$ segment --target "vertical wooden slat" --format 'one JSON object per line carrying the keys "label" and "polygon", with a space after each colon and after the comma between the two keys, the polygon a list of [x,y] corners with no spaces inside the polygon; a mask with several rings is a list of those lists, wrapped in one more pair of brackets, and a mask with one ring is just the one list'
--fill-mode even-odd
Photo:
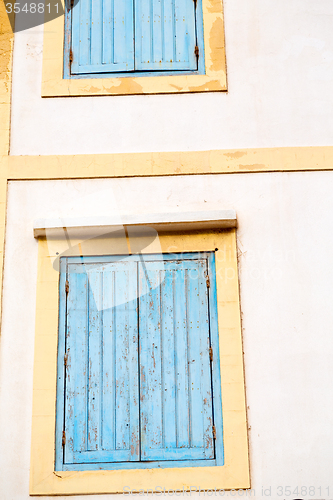
{"label": "vertical wooden slat", "polygon": [[[88,418],[87,409],[87,393],[88,371],[88,330],[87,325],[88,289],[88,279],[86,273],[69,273],[69,298],[72,297],[77,302],[73,306],[76,316],[75,321],[76,325],[74,342],[72,342],[75,354],[75,418],[74,427],[75,431],[74,438],[74,451],[84,451],[87,446],[87,422]],[[68,355],[71,359],[71,350],[69,347]]]}
{"label": "vertical wooden slat", "polygon": [[176,375],[175,368],[175,349],[174,322],[174,271],[165,271],[165,278],[161,285],[161,295],[162,301],[161,314],[161,318],[163,365],[163,383],[162,387],[163,407],[163,446],[169,448],[174,448],[177,446],[176,425],[176,402],[175,379]]}
{"label": "vertical wooden slat", "polygon": [[176,374],[176,411],[177,433],[177,448],[189,447],[189,398],[188,375],[188,351],[187,326],[188,328],[186,313],[186,293],[185,270],[180,268],[175,273],[175,293],[174,314],[175,356],[176,364],[175,368]]}
{"label": "vertical wooden slat", "polygon": [[[151,56],[152,58],[151,50],[152,32],[150,20],[151,10],[151,0],[143,1],[145,0],[135,0],[135,5],[134,9],[135,15],[135,69],[137,70],[141,69],[142,63],[147,63],[151,62]],[[146,29],[146,35],[144,34]]]}
{"label": "vertical wooden slat", "polygon": [[169,62],[175,60],[175,15],[174,0],[167,1],[163,2],[164,19],[163,28],[163,41],[164,39],[163,48],[163,61]]}
{"label": "vertical wooden slat", "polygon": [[65,396],[66,398],[65,381],[66,375],[64,358],[66,350],[66,337],[67,315],[67,297],[65,285],[67,278],[67,259],[63,258],[60,258],[59,301],[59,318],[58,341],[57,372],[57,385],[56,408],[56,423],[55,456],[55,470],[62,470],[64,459],[64,453],[65,449],[62,442],[63,438],[63,432],[65,428],[64,414],[65,412]]}
{"label": "vertical wooden slat", "polygon": [[114,6],[114,23],[113,27],[114,35],[114,46],[113,50],[114,56],[113,60],[114,66],[118,65],[122,67],[125,62],[127,65],[126,71],[134,70],[134,23],[133,0],[128,0],[120,2],[113,0]]}
{"label": "vertical wooden slat", "polygon": [[146,274],[145,264],[141,264],[139,275],[139,292],[140,296],[139,309],[140,368],[141,432],[141,451],[144,456],[146,453],[146,449],[158,448],[162,448],[162,402],[161,387],[162,383],[161,374],[161,342],[160,319],[160,289],[159,287],[160,269],[147,269],[148,277]]}
{"label": "vertical wooden slat", "polygon": [[129,375],[129,341],[130,343],[129,333],[132,325],[129,319],[129,306],[130,306],[128,294],[129,275],[128,271],[119,271],[116,274],[114,289],[116,292],[116,298],[118,303],[115,309],[115,326],[117,334],[115,341],[115,352],[114,352],[116,367],[116,414],[115,445],[117,450],[129,449],[130,443],[130,390],[132,382]]}
{"label": "vertical wooden slat", "polygon": [[[203,412],[197,410],[202,408],[204,395],[202,393],[202,380],[203,374],[201,330],[208,332],[208,325],[201,324],[201,301],[199,296],[200,292],[206,295],[206,289],[199,290],[198,285],[199,280],[198,277],[202,267],[199,263],[198,269],[191,271],[188,278],[190,282],[187,288],[187,308],[191,316],[191,321],[189,325],[189,370],[190,386],[191,426],[191,430],[190,434],[191,444],[196,447],[204,447],[203,436]],[[205,335],[206,344],[209,339],[207,335]],[[208,355],[206,361],[209,368]],[[208,354],[206,345],[206,355]]]}
{"label": "vertical wooden slat", "polygon": [[72,13],[73,19],[72,23],[73,37],[73,42],[72,47],[74,58],[72,65],[72,69],[74,69],[76,65],[87,66],[91,64],[91,32],[92,0],[79,0],[73,8]]}
{"label": "vertical wooden slat", "polygon": [[210,339],[214,354],[212,364],[213,368],[212,373],[212,380],[214,404],[214,424],[216,429],[215,452],[216,461],[217,465],[224,465],[224,454],[223,431],[222,406],[221,393],[221,378],[219,357],[222,353],[219,353],[218,315],[216,276],[216,272],[215,253],[211,252],[207,260],[207,271],[209,275],[210,282],[209,297],[209,310],[210,332]]}
{"label": "vertical wooden slat", "polygon": [[88,450],[96,450],[100,449],[101,437],[101,393],[100,389],[102,356],[101,355],[101,334],[102,330],[101,319],[101,314],[97,306],[101,299],[101,272],[89,271],[88,276],[89,289],[88,296],[88,330],[89,328],[88,343],[89,362],[88,371]]}
{"label": "vertical wooden slat", "polygon": [[114,28],[113,30],[114,24],[113,20],[114,16],[114,0],[102,0],[103,21],[102,38],[102,64],[109,64],[114,62]]}
{"label": "vertical wooden slat", "polygon": [[65,463],[71,463],[73,460],[73,451],[80,450],[86,449],[87,445],[87,410],[86,406],[88,362],[87,347],[87,311],[88,307],[87,298],[87,290],[88,282],[86,273],[73,273],[69,265],[68,281],[70,285],[67,302],[67,323],[66,346],[67,359],[66,374],[65,425],[66,438],[65,457]]}
{"label": "vertical wooden slat", "polygon": [[212,376],[209,352],[210,344],[210,337],[201,335],[202,329],[209,331],[209,326],[208,291],[206,282],[207,264],[205,261],[200,268],[198,279],[198,283],[199,315],[199,322],[197,330],[197,335],[199,339],[199,351],[198,356],[195,354],[199,359],[201,371],[200,397],[202,404],[203,428],[203,441],[205,445],[205,452],[206,458],[213,458],[214,454],[214,444],[212,427],[214,423],[213,418],[213,405],[212,382]]}
{"label": "vertical wooden slat", "polygon": [[195,37],[195,28],[193,29],[195,24],[194,7],[194,2],[189,0],[174,0],[175,18],[175,59],[177,63],[184,63],[192,61],[195,65],[195,59],[194,48],[196,44],[194,43]]}
{"label": "vertical wooden slat", "polygon": [[102,14],[103,2],[100,0],[91,0],[91,28],[90,26],[91,34],[91,54],[90,61],[92,65],[102,65],[102,40],[106,34],[103,29]]}
{"label": "vertical wooden slat", "polygon": [[164,0],[151,0],[151,23],[152,31],[151,36],[152,44],[152,61],[159,62],[162,64],[163,58],[163,48],[164,44],[163,35],[164,29],[163,8]]}
{"label": "vertical wooden slat", "polygon": [[213,453],[212,428],[213,424],[212,413],[212,402],[211,375],[209,353],[210,342],[209,341],[209,335],[202,335],[203,331],[209,332],[208,309],[208,292],[205,278],[206,266],[206,262],[199,262],[197,273],[190,273],[191,284],[187,301],[187,306],[191,313],[191,323],[189,339],[190,359],[195,361],[190,363],[190,377],[192,389],[190,393],[191,403],[191,409],[199,408],[202,411],[192,411],[191,418],[191,442],[194,447],[200,447],[205,446],[205,451],[208,458],[213,458]]}
{"label": "vertical wooden slat", "polygon": [[103,418],[103,426],[102,449],[116,449],[115,444],[116,398],[116,364],[115,360],[116,344],[115,311],[115,271],[103,271],[103,361],[103,408],[102,412]]}

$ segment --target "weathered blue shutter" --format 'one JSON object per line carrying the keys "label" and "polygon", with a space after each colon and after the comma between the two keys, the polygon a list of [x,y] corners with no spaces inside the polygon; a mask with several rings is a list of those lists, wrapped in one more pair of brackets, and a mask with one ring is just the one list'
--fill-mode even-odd
{"label": "weathered blue shutter", "polygon": [[72,59],[71,74],[134,71],[134,33],[133,0],[79,0],[72,9]]}
{"label": "weathered blue shutter", "polygon": [[197,59],[195,54],[196,38],[196,19],[195,6],[196,4],[194,0],[135,0],[135,69],[139,71],[146,70],[197,70]]}
{"label": "weathered blue shutter", "polygon": [[141,460],[193,460],[214,458],[212,392],[212,383],[209,350],[210,342],[209,335],[208,296],[205,276],[207,263],[205,259],[199,260],[150,261],[139,264],[139,335],[140,357],[140,389],[141,447]]}
{"label": "weathered blue shutter", "polygon": [[64,460],[65,464],[85,464],[139,460],[139,408],[138,377],[137,286],[137,266],[135,262],[89,264],[69,263],[67,272],[69,288],[67,302],[66,352],[67,358],[65,385],[65,434],[66,438]]}

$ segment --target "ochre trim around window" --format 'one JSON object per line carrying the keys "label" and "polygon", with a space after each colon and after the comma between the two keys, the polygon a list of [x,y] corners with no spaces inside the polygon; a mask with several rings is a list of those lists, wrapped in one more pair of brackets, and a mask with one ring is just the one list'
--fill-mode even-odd
{"label": "ochre trim around window", "polygon": [[[122,493],[134,490],[156,490],[161,486],[167,490],[187,490],[194,487],[202,489],[241,489],[250,488],[246,412],[237,267],[236,240],[236,229],[177,233],[162,233],[147,248],[147,253],[169,253],[215,251],[216,267],[219,341],[225,462],[223,466],[157,469],[111,470],[55,472],[55,403],[56,399],[59,272],[53,264],[57,254],[61,255],[68,247],[66,239],[48,241],[44,238],[39,239],[35,350],[33,400],[30,494],[41,495]],[[86,245],[81,241],[70,241],[74,248],[77,242],[77,256],[83,251],[85,255],[110,255],[110,238],[98,238]],[[114,241],[114,253],[119,254],[118,242]]]}
{"label": "ochre trim around window", "polygon": [[64,19],[63,15],[46,23],[44,29],[43,68],[42,87],[42,97],[71,96],[114,95],[203,92],[208,91],[227,91],[225,51],[224,40],[224,25],[222,0],[202,0],[204,39],[205,65],[205,74],[195,74],[163,76],[150,76],[99,78],[64,79]]}

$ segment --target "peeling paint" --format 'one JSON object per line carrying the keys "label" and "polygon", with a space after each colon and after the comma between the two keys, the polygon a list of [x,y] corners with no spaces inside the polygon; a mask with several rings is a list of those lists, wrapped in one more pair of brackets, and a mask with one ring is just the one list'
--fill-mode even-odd
{"label": "peeling paint", "polygon": [[223,20],[221,17],[217,17],[212,26],[209,37],[209,43],[211,50],[213,53],[211,58],[212,62],[210,66],[210,70],[214,72],[224,71],[225,69],[224,39],[224,33]]}
{"label": "peeling paint", "polygon": [[219,80],[210,80],[206,83],[200,86],[193,87],[189,87],[189,90],[192,92],[213,91],[220,91],[224,90],[224,89]]}
{"label": "peeling paint", "polygon": [[220,13],[222,9],[222,4],[221,0],[207,0],[205,7],[209,13]]}
{"label": "peeling paint", "polygon": [[224,157],[225,156],[229,158],[234,158],[236,159],[244,156],[248,153],[247,152],[239,151],[235,151],[237,152],[229,153],[224,153]]}
{"label": "peeling paint", "polygon": [[141,94],[143,93],[143,89],[142,85],[138,84],[135,78],[121,78],[118,85],[115,85],[105,89],[108,93],[117,94]]}
{"label": "peeling paint", "polygon": [[174,84],[170,84],[170,87],[176,89],[178,91],[182,91],[182,87],[180,86],[178,86]]}

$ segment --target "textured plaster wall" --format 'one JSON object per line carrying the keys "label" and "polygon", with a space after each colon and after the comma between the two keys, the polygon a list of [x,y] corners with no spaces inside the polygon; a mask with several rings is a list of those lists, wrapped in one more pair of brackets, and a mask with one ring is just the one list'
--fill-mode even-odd
{"label": "textured plaster wall", "polygon": [[282,0],[278,2],[263,0],[225,0],[224,8],[228,86],[228,93],[214,93],[183,95],[130,96],[66,98],[41,98],[42,45],[43,39],[41,27],[16,34],[14,52],[11,154],[72,154],[150,151],[175,151],[286,146],[320,146],[333,144],[332,86],[333,82],[333,33],[331,26],[333,3],[329,0],[315,2],[308,0]]}
{"label": "textured plaster wall", "polygon": [[[295,495],[289,498],[333,498],[332,433],[331,421],[333,402],[331,397],[333,344],[332,340],[333,316],[331,293],[333,278],[332,252],[333,172],[290,173],[236,174],[153,178],[65,181],[13,181],[9,186],[4,283],[3,322],[0,357],[0,449],[0,468],[1,500],[28,500],[32,398],[32,385],[37,267],[37,245],[32,232],[34,219],[55,216],[84,217],[111,214],[136,213],[164,212],[219,209],[236,209],[239,225],[238,232],[239,268],[250,447],[252,486],[256,493],[250,498],[287,498],[278,494],[278,487],[314,486],[316,495]],[[116,497],[104,495],[92,498],[99,500]],[[238,498],[233,492],[223,497]]]}

